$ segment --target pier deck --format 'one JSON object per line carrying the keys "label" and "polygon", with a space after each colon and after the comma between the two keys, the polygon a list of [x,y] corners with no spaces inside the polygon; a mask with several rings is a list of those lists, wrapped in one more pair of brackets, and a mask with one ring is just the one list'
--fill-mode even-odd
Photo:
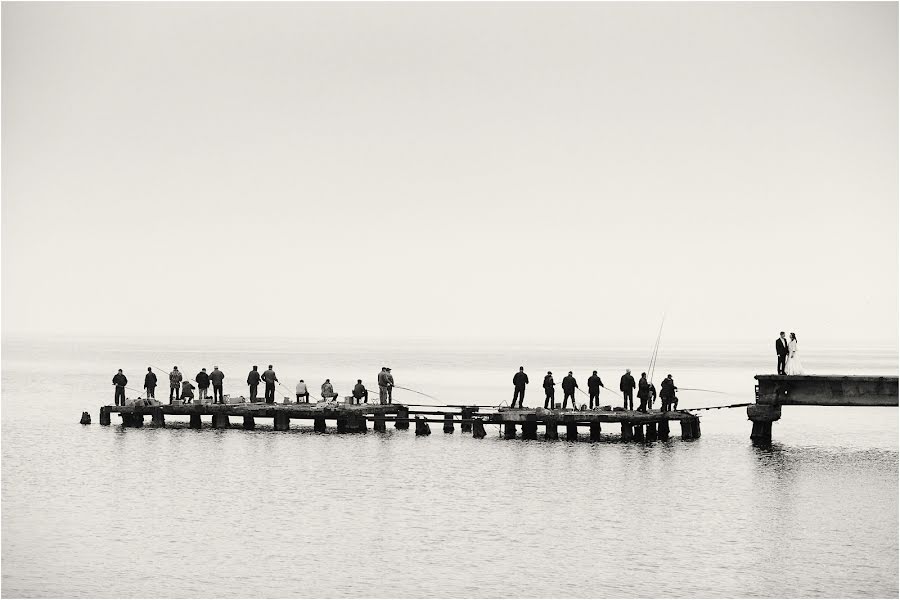
{"label": "pier deck", "polygon": [[619,424],[622,441],[669,439],[670,421],[680,422],[682,439],[694,439],[700,437],[699,417],[686,411],[648,412],[613,410],[572,410],[532,408],[515,409],[505,408],[485,410],[475,406],[437,406],[414,410],[402,404],[286,404],[241,403],[235,404],[167,404],[151,406],[103,406],[100,410],[100,425],[111,425],[111,415],[118,413],[125,427],[144,427],[145,416],[151,418],[150,426],[165,427],[167,416],[188,416],[192,428],[202,428],[202,416],[212,416],[212,428],[228,428],[232,426],[231,417],[243,419],[243,429],[255,429],[257,418],[271,418],[277,432],[290,429],[290,420],[304,419],[313,420],[315,431],[326,432],[326,420],[337,421],[337,433],[360,433],[368,430],[368,422],[374,422],[375,431],[385,431],[387,422],[393,422],[396,429],[406,429],[414,422],[416,435],[431,434],[429,423],[443,423],[445,433],[452,433],[458,423],[463,432],[471,432],[474,438],[486,437],[485,425],[500,425],[507,440],[516,437],[517,427],[521,427],[521,439],[537,439],[537,427],[543,425],[546,439],[559,439],[559,427],[564,427],[566,439],[577,440],[579,425],[589,428],[592,441],[599,439],[603,425]]}

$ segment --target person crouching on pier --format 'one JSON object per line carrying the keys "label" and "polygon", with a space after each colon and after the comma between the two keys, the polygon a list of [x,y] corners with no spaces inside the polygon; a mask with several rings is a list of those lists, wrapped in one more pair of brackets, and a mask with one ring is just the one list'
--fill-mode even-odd
{"label": "person crouching on pier", "polygon": [[604,387],[601,379],[598,375],[596,370],[594,370],[592,375],[587,380],[589,396],[589,409],[599,408],[600,404],[599,397],[599,391],[600,387]]}
{"label": "person crouching on pier", "polygon": [[545,396],[544,409],[554,409],[555,389],[555,384],[552,376],[552,372],[548,371],[543,381],[543,387],[545,391]]}
{"label": "person crouching on pier", "polygon": [[173,371],[169,373],[170,387],[170,398],[169,403],[172,404],[178,399],[182,381],[183,379],[182,375],[177,366],[173,366]]}
{"label": "person crouching on pier", "polygon": [[677,400],[675,397],[675,393],[677,389],[671,374],[668,374],[661,384],[659,397],[661,401],[661,411],[666,412],[677,408]]}
{"label": "person crouching on pier", "polygon": [[336,400],[338,394],[334,392],[330,379],[326,379],[321,388],[321,394],[324,401],[329,401],[329,399]]}
{"label": "person crouching on pier", "polygon": [[125,387],[127,384],[127,377],[123,374],[123,370],[119,369],[116,375],[112,378],[112,382],[115,387],[115,393],[114,398],[115,406],[119,406],[121,401],[121,405],[125,406]]}
{"label": "person crouching on pier", "polygon": [[573,406],[573,410],[577,410],[577,406],[574,394],[575,389],[578,388],[577,382],[573,376],[573,372],[569,371],[567,376],[562,379],[561,386],[564,393],[563,410],[566,409],[568,399],[571,397]]}
{"label": "person crouching on pier", "polygon": [[206,368],[202,368],[200,372],[195,376],[195,380],[197,383],[198,392],[201,403],[208,398],[208,390],[210,382],[210,378],[206,371]]}
{"label": "person crouching on pier", "polygon": [[646,373],[642,371],[641,377],[638,383],[638,388],[637,396],[640,401],[640,405],[637,411],[646,413],[650,395],[649,386]]}
{"label": "person crouching on pier", "polygon": [[[194,397],[193,391],[195,387],[190,380],[184,380],[182,383],[182,387],[180,399],[182,400],[182,404],[188,404],[193,401]],[[189,400],[190,402],[185,402],[185,400]]]}
{"label": "person crouching on pier", "polygon": [[300,379],[296,387],[296,399],[297,403],[301,403],[301,398],[304,398],[304,403],[309,403],[309,392],[306,384],[303,379]]}
{"label": "person crouching on pier", "polygon": [[365,403],[368,403],[368,391],[363,384],[361,379],[357,379],[357,383],[354,387],[353,391],[353,395],[358,401],[361,400]]}
{"label": "person crouching on pier", "polygon": [[626,410],[633,410],[633,391],[635,388],[635,382],[631,373],[630,369],[626,369],[626,373],[620,378],[620,389],[623,393],[623,408]]}

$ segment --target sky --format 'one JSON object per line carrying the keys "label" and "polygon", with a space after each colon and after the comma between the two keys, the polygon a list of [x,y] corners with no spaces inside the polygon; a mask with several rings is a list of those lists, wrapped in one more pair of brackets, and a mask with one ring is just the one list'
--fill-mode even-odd
{"label": "sky", "polygon": [[666,336],[672,342],[772,340],[784,329],[814,343],[836,340],[898,343],[898,3],[15,3],[2,3],[2,335],[215,336],[454,339],[476,343],[504,338],[551,344],[578,339],[604,344],[653,343],[664,314]]}

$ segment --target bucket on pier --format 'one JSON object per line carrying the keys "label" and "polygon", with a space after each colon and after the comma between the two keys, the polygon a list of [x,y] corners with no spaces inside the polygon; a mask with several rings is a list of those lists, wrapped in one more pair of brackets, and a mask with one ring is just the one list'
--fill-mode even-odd
{"label": "bucket on pier", "polygon": [[344,399],[345,404],[350,405],[357,405],[360,403],[359,399],[355,398],[355,397],[351,395],[349,396],[345,396]]}

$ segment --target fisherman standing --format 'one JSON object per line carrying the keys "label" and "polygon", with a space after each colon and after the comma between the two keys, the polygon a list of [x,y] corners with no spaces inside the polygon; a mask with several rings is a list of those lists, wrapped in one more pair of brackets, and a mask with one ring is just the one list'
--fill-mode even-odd
{"label": "fisherman standing", "polygon": [[208,390],[210,383],[210,375],[206,373],[206,368],[202,368],[200,372],[194,378],[197,384],[199,399],[202,403],[203,400],[208,399]]}
{"label": "fisherman standing", "polygon": [[182,373],[179,371],[177,366],[173,366],[173,371],[169,373],[170,387],[170,404],[172,404],[179,398],[182,379]]}
{"label": "fisherman standing", "polygon": [[574,392],[578,385],[574,377],[572,371],[569,371],[567,376],[561,381],[561,386],[564,393],[563,410],[565,410],[567,405],[567,400],[571,397],[573,405],[573,410],[577,409],[577,405],[575,399]]}
{"label": "fisherman standing", "polygon": [[387,367],[383,367],[377,377],[377,381],[379,388],[379,402],[383,405],[388,403],[388,378]]}
{"label": "fisherman standing", "polygon": [[666,412],[677,408],[677,398],[674,396],[677,389],[671,374],[668,374],[661,384],[659,396],[661,401],[661,411]]}
{"label": "fisherman standing", "polygon": [[302,378],[300,379],[296,387],[296,397],[297,403],[300,403],[301,397],[305,398],[305,403],[309,403],[309,394],[307,386]]}
{"label": "fisherman standing", "polygon": [[394,380],[391,371],[391,367],[386,367],[387,394],[387,403],[392,405],[392,390],[394,386]]}
{"label": "fisherman standing", "polygon": [[224,373],[219,370],[217,366],[215,366],[209,377],[212,384],[214,397],[214,403],[220,403],[224,404],[223,393],[223,387]]}
{"label": "fisherman standing", "polygon": [[554,409],[555,384],[552,376],[552,372],[548,371],[543,381],[543,387],[545,391],[545,398],[544,409]]}
{"label": "fisherman standing", "polygon": [[587,382],[589,395],[589,408],[594,410],[595,404],[598,409],[600,404],[599,397],[599,389],[604,386],[601,379],[598,375],[596,370],[594,370],[592,376],[588,378]]}
{"label": "fisherman standing", "polygon": [[119,406],[121,401],[121,406],[125,406],[125,387],[128,381],[126,376],[123,374],[123,370],[119,369],[116,375],[112,378],[112,382],[115,387],[115,391],[114,398],[115,406]]}
{"label": "fisherman standing", "polygon": [[620,378],[620,389],[623,393],[624,402],[623,407],[626,410],[633,410],[633,390],[636,388],[634,379],[631,373],[630,369],[626,369],[626,373]]}
{"label": "fisherman standing", "polygon": [[353,392],[353,396],[358,400],[362,399],[364,403],[368,403],[368,391],[363,384],[361,379],[357,379],[357,383],[354,387]]}
{"label": "fisherman standing", "polygon": [[152,371],[151,367],[148,367],[148,372],[145,376],[144,388],[146,389],[147,393],[147,398],[155,398],[155,388],[157,385],[157,377]]}
{"label": "fisherman standing", "polygon": [[337,399],[338,394],[334,392],[330,379],[326,379],[321,388],[321,394],[323,398],[326,402],[330,399]]}
{"label": "fisherman standing", "polygon": [[638,383],[638,388],[637,396],[640,401],[640,405],[637,411],[647,413],[647,406],[649,402],[650,391],[646,373],[642,371],[641,377]]}
{"label": "fisherman standing", "polygon": [[265,383],[265,402],[268,404],[274,403],[275,384],[278,380],[271,364],[270,364],[267,369],[262,375],[262,379]]}
{"label": "fisherman standing", "polygon": [[524,367],[520,366],[519,371],[513,376],[514,391],[514,395],[511,408],[515,408],[517,399],[519,403],[519,408],[522,408],[526,386],[529,382],[528,376],[524,372]]}
{"label": "fisherman standing", "polygon": [[260,374],[258,371],[258,366],[254,365],[251,371],[248,375],[247,382],[250,392],[250,402],[252,403],[257,401],[257,390],[261,379]]}

